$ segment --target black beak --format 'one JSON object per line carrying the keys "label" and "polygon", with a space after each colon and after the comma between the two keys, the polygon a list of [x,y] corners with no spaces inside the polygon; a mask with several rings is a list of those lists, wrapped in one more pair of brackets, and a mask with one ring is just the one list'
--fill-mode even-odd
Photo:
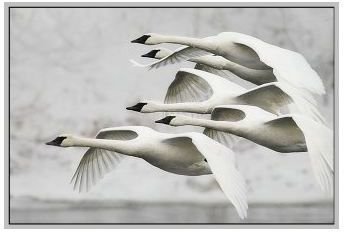
{"label": "black beak", "polygon": [[159,120],[155,121],[155,123],[160,123],[169,125],[172,119],[176,117],[174,116],[168,116],[164,118]]}
{"label": "black beak", "polygon": [[46,145],[59,146],[60,146],[63,140],[67,138],[63,136],[59,137],[58,137],[53,140],[49,142],[45,143]]}
{"label": "black beak", "polygon": [[56,146],[60,145],[56,143],[57,142],[51,141],[44,144],[49,145]]}
{"label": "black beak", "polygon": [[153,50],[147,53],[148,54],[141,55],[141,57],[155,58],[157,57],[155,57],[156,55],[160,50],[156,49],[157,50]]}
{"label": "black beak", "polygon": [[164,119],[165,118],[155,121],[155,123],[160,123],[165,124]]}
{"label": "black beak", "polygon": [[135,105],[130,107],[126,107],[127,110],[130,110],[140,112],[142,110],[143,106],[147,104],[148,103],[138,103]]}
{"label": "black beak", "polygon": [[149,35],[144,35],[136,39],[131,41],[131,43],[136,43],[145,44],[146,40],[151,36]]}

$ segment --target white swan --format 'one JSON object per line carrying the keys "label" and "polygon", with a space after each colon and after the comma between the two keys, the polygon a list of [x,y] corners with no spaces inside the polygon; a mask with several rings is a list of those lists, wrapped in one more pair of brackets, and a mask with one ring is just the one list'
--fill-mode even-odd
{"label": "white swan", "polygon": [[302,55],[298,53],[272,45],[251,36],[239,33],[231,32],[224,32],[214,36],[200,39],[187,37],[162,35],[153,33],[146,34],[131,42],[152,45],[163,43],[171,43],[185,45],[188,47],[180,48],[167,57],[153,63],[150,67],[158,68],[163,65],[187,60],[191,58],[199,57],[210,53],[221,56],[231,61],[251,69],[264,70],[272,69],[276,79],[291,83],[293,86],[304,89],[316,94],[325,94],[324,86],[319,76],[311,67]]}
{"label": "white swan", "polygon": [[304,152],[308,151],[312,167],[317,180],[324,191],[331,192],[333,183],[333,132],[323,125],[300,115],[288,115],[276,116],[257,107],[245,105],[235,105],[231,106],[219,106],[214,109],[211,116],[211,120],[191,118],[186,116],[168,116],[155,122],[174,126],[191,125],[205,127],[206,134],[216,139],[218,131],[229,133],[249,140],[278,152],[284,153],[297,152]]}
{"label": "white swan", "polygon": [[199,175],[204,175],[213,173],[221,188],[225,194],[235,207],[241,219],[247,217],[247,207],[246,188],[244,179],[235,167],[235,158],[233,152],[229,149],[217,142],[200,133],[190,132],[192,133],[174,134],[161,133],[147,127],[137,126],[128,126],[126,127],[121,127],[102,129],[97,135],[95,139],[91,138],[85,138],[69,135],[62,135],[47,144],[64,147],[90,147],[81,160],[79,165],[72,179],[75,188],[78,187],[81,192],[85,187],[87,191],[91,184],[97,182],[121,156],[120,154],[141,158],[154,166],[171,173],[194,176]]}
{"label": "white swan", "polygon": [[[211,55],[204,55],[206,56],[197,57],[188,59],[188,61],[196,63],[194,68],[197,69],[212,73],[219,76],[227,78],[230,80],[236,80],[238,77],[246,81],[250,82],[254,84],[259,85],[266,83],[278,81],[277,80],[271,69],[265,70],[261,70],[251,69],[226,59],[221,56]],[[157,48],[141,56],[156,59],[162,59],[172,54],[174,52],[165,48]],[[133,60],[129,60],[136,66],[143,67],[149,67],[149,65],[144,65],[137,62]]]}
{"label": "white swan", "polygon": [[165,99],[164,104],[152,101],[141,102],[131,107],[127,107],[128,110],[132,110],[144,113],[159,112],[185,112],[203,114],[210,114],[213,108],[219,105],[230,104],[241,104],[254,105],[276,114],[280,113],[280,109],[292,103],[297,107],[300,112],[320,121],[325,121],[316,108],[315,102],[311,102],[301,96],[299,92],[295,92],[293,88],[289,88],[287,85],[277,82],[269,83],[247,90],[240,86],[230,81],[213,74],[199,70],[187,68],[182,68],[177,73],[175,79],[169,87]]}

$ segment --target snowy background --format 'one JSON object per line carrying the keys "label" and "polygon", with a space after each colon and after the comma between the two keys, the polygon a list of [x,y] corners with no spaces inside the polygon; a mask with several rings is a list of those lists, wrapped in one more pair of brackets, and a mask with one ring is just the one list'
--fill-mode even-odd
{"label": "snowy background", "polygon": [[[27,199],[50,202],[96,200],[116,202],[163,202],[228,203],[212,176],[188,177],[168,173],[154,167],[142,160],[129,157],[87,193],[75,193],[69,182],[85,150],[81,148],[60,149],[43,144],[62,132],[94,137],[100,128],[124,125],[145,125],[161,131],[173,133],[197,128],[175,128],[154,124],[154,120],[161,118],[161,114],[138,114],[124,109],[143,99],[161,100],[179,67],[194,67],[188,62],[149,71],[132,66],[128,60],[135,59],[146,64],[152,61],[139,56],[158,46],[145,46],[129,42],[148,32],[199,37],[214,35],[224,31],[233,31],[252,35],[272,44],[302,53],[322,78],[327,92],[326,96],[318,98],[320,108],[332,129],[333,115],[333,9],[286,8],[254,9],[231,8],[215,9],[118,9],[114,8],[100,9],[49,9],[11,8],[11,35],[10,112],[10,156],[11,206],[17,208],[30,207],[22,202]],[[307,153],[282,155],[244,140],[235,148],[240,170],[246,179],[249,187],[248,197],[251,203],[282,203],[327,202],[331,200],[319,189],[312,173]],[[162,45],[169,48],[179,47],[171,45]]]}

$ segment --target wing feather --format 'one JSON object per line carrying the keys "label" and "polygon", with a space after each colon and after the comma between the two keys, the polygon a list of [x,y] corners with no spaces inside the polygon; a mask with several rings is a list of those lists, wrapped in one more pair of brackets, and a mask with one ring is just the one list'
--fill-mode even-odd
{"label": "wing feather", "polygon": [[209,99],[213,94],[213,90],[210,84],[205,80],[201,77],[184,71],[179,71],[176,75],[174,80],[169,87],[166,94],[164,102],[167,104],[186,102],[201,102]]}
{"label": "wing feather", "polygon": [[240,141],[241,138],[237,136],[224,132],[206,128],[205,130],[204,128],[203,134],[204,134],[210,138],[222,144],[231,149],[233,149],[233,148],[238,141]]}
{"label": "wing feather", "polygon": [[241,174],[237,170],[235,166],[235,159],[233,151],[229,149],[215,141],[210,139],[203,135],[194,133],[194,135],[192,138],[192,142],[197,148],[200,152],[207,160],[210,167],[213,173],[221,188],[225,194],[235,207],[241,219],[247,218],[247,209],[248,209],[246,193],[246,186],[245,181]]}
{"label": "wing feather", "polygon": [[240,33],[230,32],[226,32],[222,34],[229,37],[226,37],[236,43],[243,44],[249,47],[255,51],[259,57],[261,61],[272,68],[273,68],[273,72],[278,81],[285,82],[289,83],[297,88],[301,88],[316,94],[325,94],[325,89],[322,81],[318,74],[314,71],[305,58],[299,53],[295,52],[272,45],[251,36],[245,35]]}
{"label": "wing feather", "polygon": [[237,99],[240,103],[257,106],[267,111],[275,114],[279,114],[282,107],[287,105],[293,102],[293,99],[274,83],[268,83],[257,87],[250,90],[238,96]]}
{"label": "wing feather", "polygon": [[333,143],[333,133],[330,129],[323,125],[308,118],[301,116],[294,116],[293,118],[295,122],[304,134],[307,146],[310,159],[315,176],[319,183],[322,189],[327,192],[332,193],[333,189],[333,175],[334,169],[333,164],[334,160]]}
{"label": "wing feather", "polygon": [[[101,179],[102,179],[105,174],[109,172],[118,165],[118,163],[125,157],[119,153],[97,148],[89,148],[84,155],[81,160],[71,180],[74,190],[78,189],[80,193],[81,191],[87,191]],[[121,140],[129,140],[137,137],[137,134],[135,132],[127,130],[118,130],[106,129],[99,132],[96,137],[98,139]]]}
{"label": "wing feather", "polygon": [[211,53],[201,49],[194,47],[184,46],[175,50],[174,52],[167,56],[148,65],[149,69],[158,68],[170,64],[172,64],[188,60],[188,59],[202,56],[211,54]]}

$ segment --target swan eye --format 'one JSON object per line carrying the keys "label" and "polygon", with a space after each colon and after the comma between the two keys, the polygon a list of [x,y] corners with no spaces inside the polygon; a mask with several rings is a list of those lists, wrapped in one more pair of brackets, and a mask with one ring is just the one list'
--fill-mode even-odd
{"label": "swan eye", "polygon": [[144,35],[136,39],[131,41],[131,43],[136,43],[145,44],[146,41],[148,41],[146,40],[152,36],[149,35]]}
{"label": "swan eye", "polygon": [[204,159],[205,162],[207,162],[207,159]]}
{"label": "swan eye", "polygon": [[46,145],[60,146],[63,140],[67,138],[68,137],[62,136],[60,136],[51,141],[46,143]]}

